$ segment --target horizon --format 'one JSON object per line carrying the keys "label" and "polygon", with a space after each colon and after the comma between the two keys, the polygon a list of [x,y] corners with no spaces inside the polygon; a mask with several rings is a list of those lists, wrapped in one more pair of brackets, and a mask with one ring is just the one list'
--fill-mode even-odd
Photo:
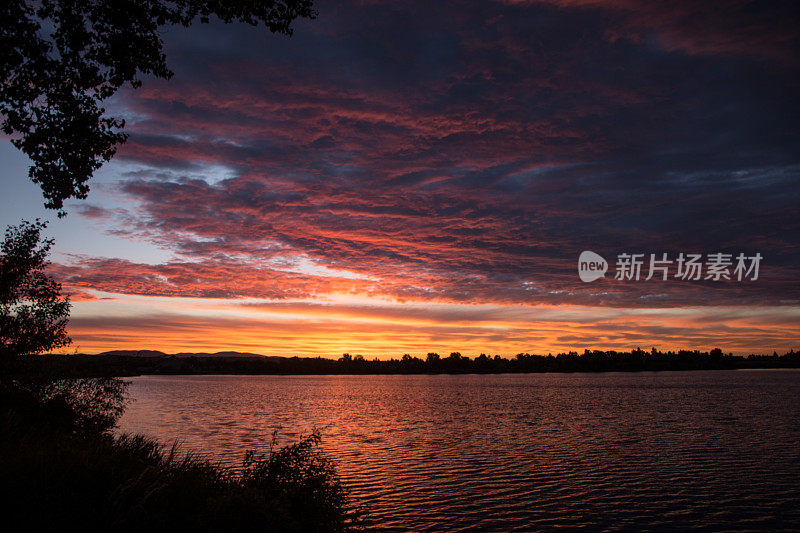
{"label": "horizon", "polygon": [[96,353],[74,352],[52,352],[44,355],[74,355],[83,356],[126,355],[133,353],[137,356],[142,352],[159,354],[170,357],[179,355],[194,356],[212,356],[235,355],[255,356],[269,358],[318,358],[339,360],[347,356],[354,358],[361,357],[368,361],[382,361],[399,360],[407,355],[413,358],[424,359],[431,354],[435,354],[445,358],[456,352],[460,357],[475,359],[483,355],[490,358],[498,357],[509,360],[519,355],[542,357],[588,353],[607,353],[628,354],[637,352],[664,354],[694,353],[703,354],[709,354],[717,350],[721,351],[723,355],[744,358],[749,356],[766,357],[790,355],[799,352],[793,348],[782,353],[775,350],[757,353],[746,353],[738,354],[731,352],[726,352],[717,347],[704,349],[700,348],[682,348],[661,350],[654,347],[647,349],[638,347],[625,350],[610,350],[586,348],[582,351],[574,350],[567,350],[547,353],[519,352],[512,354],[489,353],[485,352],[475,353],[462,352],[458,351],[441,353],[434,351],[414,353],[390,354],[372,354],[344,352],[340,354],[329,354],[325,355],[307,354],[279,355],[228,350],[216,351],[200,351],[196,352],[180,351],[171,353],[153,349],[132,349],[110,350]]}

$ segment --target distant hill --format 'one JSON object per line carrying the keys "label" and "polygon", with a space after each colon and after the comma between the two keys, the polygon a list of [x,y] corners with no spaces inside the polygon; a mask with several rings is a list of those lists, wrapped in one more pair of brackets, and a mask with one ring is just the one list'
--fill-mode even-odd
{"label": "distant hill", "polygon": [[222,351],[224,352],[208,353],[204,352],[194,353],[183,352],[174,354],[174,356],[183,358],[188,357],[196,357],[200,358],[207,357],[223,357],[246,358],[271,359],[276,358],[280,358],[282,357],[268,356],[253,353],[230,351]]}
{"label": "distant hill", "polygon": [[153,350],[115,350],[103,352],[97,355],[104,356],[113,356],[136,357],[164,357],[168,355],[164,352]]}
{"label": "distant hill", "polygon": [[168,354],[164,352],[155,350],[114,350],[100,353],[96,355],[103,356],[140,357],[166,357],[189,358],[225,358],[266,359],[283,359],[282,357],[272,356],[266,356],[258,354],[244,352],[226,351],[213,353],[203,352],[194,353],[188,352],[183,352],[172,354]]}

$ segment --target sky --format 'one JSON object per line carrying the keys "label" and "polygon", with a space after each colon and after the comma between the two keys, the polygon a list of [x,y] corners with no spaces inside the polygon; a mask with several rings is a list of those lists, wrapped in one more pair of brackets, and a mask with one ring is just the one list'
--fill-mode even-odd
{"label": "sky", "polygon": [[[108,113],[125,118],[130,139],[94,177],[88,199],[69,203],[64,220],[43,208],[40,190],[26,179],[28,161],[4,137],[0,142],[0,224],[38,217],[49,220],[48,235],[56,239],[50,270],[72,297],[71,352],[94,353],[117,349],[158,349],[166,352],[240,350],[268,355],[337,356],[345,352],[381,358],[430,352],[476,354],[554,353],[589,348],[721,349],[738,354],[783,352],[800,347],[800,192],[800,4],[788,1],[549,0],[464,2],[319,2],[317,20],[295,22],[293,37],[275,36],[263,28],[221,23],[169,29],[164,36],[172,80],[145,79],[140,90],[124,89],[107,103]],[[578,257],[587,249],[608,262],[607,275],[587,284],[578,277]],[[698,280],[675,277],[679,255],[700,254],[706,269]],[[643,254],[641,279],[615,279],[621,254]],[[705,279],[711,255],[730,254],[729,279]],[[737,255],[761,256],[758,275],[736,279]],[[667,276],[647,277],[651,256],[672,261]]]}

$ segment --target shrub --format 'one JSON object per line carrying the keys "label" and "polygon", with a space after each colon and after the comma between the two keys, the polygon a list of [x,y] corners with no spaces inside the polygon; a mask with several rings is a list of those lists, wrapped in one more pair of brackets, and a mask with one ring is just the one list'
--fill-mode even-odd
{"label": "shrub", "polygon": [[6,524],[31,529],[55,529],[69,523],[78,523],[91,529],[108,528],[163,530],[185,528],[196,531],[240,530],[295,531],[347,531],[359,528],[358,514],[348,507],[347,492],[318,448],[319,436],[314,435],[258,459],[248,453],[242,471],[238,473],[194,456],[180,454],[175,446],[166,450],[155,441],[141,436],[113,436],[106,433],[80,433],[45,439],[30,434],[14,440],[3,437],[0,446],[0,473],[8,491],[2,502],[2,515]]}
{"label": "shrub", "polygon": [[143,529],[160,531],[186,527],[196,531],[240,530],[281,531],[347,531],[359,528],[359,514],[350,508],[347,491],[318,447],[320,436],[315,433],[295,444],[276,450],[274,437],[269,453],[259,457],[247,452],[241,470],[237,472],[188,454],[181,454],[176,446],[165,448],[150,438],[133,435],[113,435],[110,431],[124,407],[125,383],[117,379],[35,379],[28,375],[14,379],[0,378],[0,478],[6,493],[0,504],[0,513],[6,526],[37,530],[53,530],[71,522],[90,529]]}
{"label": "shrub", "polygon": [[19,375],[12,378],[0,379],[0,398],[2,407],[3,427],[4,432],[44,434],[82,432],[103,432],[112,429],[124,410],[126,382],[115,378],[99,378],[51,379],[26,375]]}

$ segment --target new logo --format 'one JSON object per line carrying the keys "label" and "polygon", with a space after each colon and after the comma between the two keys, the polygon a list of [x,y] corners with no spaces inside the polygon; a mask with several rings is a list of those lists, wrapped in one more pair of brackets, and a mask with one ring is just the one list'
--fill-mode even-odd
{"label": "new logo", "polygon": [[602,256],[590,251],[584,251],[579,255],[578,268],[579,278],[584,282],[590,282],[603,277],[608,270],[608,264]]}

